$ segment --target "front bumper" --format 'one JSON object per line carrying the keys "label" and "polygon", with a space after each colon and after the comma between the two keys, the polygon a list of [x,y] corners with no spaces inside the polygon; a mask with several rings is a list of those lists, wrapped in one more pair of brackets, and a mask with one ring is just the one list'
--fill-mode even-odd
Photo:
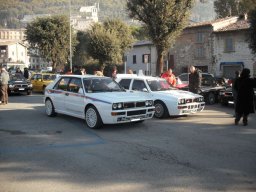
{"label": "front bumper", "polygon": [[16,87],[10,88],[9,86],[8,91],[10,93],[24,93],[31,92],[32,91],[32,87]]}
{"label": "front bumper", "polygon": [[205,102],[200,102],[202,103],[191,103],[182,105],[178,105],[178,108],[177,106],[179,113],[179,115],[183,115],[192,114],[197,112],[201,112],[204,108],[205,106]]}
{"label": "front bumper", "polygon": [[113,118],[113,123],[124,123],[140,121],[150,119],[154,116],[155,108],[156,107],[146,107],[148,108],[132,110],[124,111],[125,110],[116,111],[112,112],[111,115]]}

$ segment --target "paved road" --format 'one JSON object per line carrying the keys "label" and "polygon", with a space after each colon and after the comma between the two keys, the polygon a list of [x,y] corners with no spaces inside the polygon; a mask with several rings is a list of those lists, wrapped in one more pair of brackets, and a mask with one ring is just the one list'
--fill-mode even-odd
{"label": "paved road", "polygon": [[249,119],[249,126],[234,126],[232,115],[233,111],[232,107],[223,107],[219,105],[207,106],[204,112],[192,116],[177,118],[170,118],[162,120],[154,119],[139,124],[109,125],[100,130],[91,130],[86,127],[83,120],[62,115],[52,118],[47,117],[44,113],[42,94],[28,96],[12,96],[8,105],[0,107],[0,192],[108,192],[132,191],[141,192],[161,191],[176,192],[204,192],[227,191],[251,192],[256,190],[256,114],[251,115]]}

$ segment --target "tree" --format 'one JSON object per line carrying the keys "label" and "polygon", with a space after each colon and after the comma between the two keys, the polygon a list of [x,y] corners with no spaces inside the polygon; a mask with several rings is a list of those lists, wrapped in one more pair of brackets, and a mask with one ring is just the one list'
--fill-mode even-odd
{"label": "tree", "polygon": [[87,37],[86,44],[87,53],[93,58],[98,60],[101,67],[104,68],[106,64],[123,64],[123,56],[126,50],[132,45],[133,39],[129,27],[119,20],[109,20],[101,24],[96,24],[92,26],[92,29],[87,32],[86,37]]}
{"label": "tree", "polygon": [[147,30],[150,38],[156,47],[157,53],[157,65],[156,72],[159,76],[163,71],[163,64],[164,60],[163,59],[169,47],[173,44],[175,40],[185,27],[188,20],[189,14],[193,4],[193,0],[154,0],[156,1],[148,0],[128,0],[127,3],[128,12],[130,17],[138,20],[144,23]]}
{"label": "tree", "polygon": [[256,7],[256,0],[216,0],[214,3],[215,13],[216,11],[217,17],[218,18],[223,18],[229,16],[237,16],[241,14],[248,13],[248,12]]}
{"label": "tree", "polygon": [[133,37],[137,40],[144,40],[149,39],[148,34],[145,28],[144,27],[134,26],[130,26],[130,28],[132,32]]}
{"label": "tree", "polygon": [[[39,18],[28,25],[25,32],[26,36],[26,40],[29,42],[31,47],[38,49],[41,55],[48,60],[52,62],[53,71],[55,71],[58,66],[63,67],[64,64],[67,63],[70,51],[70,34],[69,36],[70,27],[68,18],[65,16],[52,16],[54,17]],[[76,40],[74,35],[72,33],[72,48],[76,44]]]}
{"label": "tree", "polygon": [[249,43],[249,47],[252,51],[253,54],[256,54],[256,9],[254,10],[252,10],[249,15],[250,29]]}

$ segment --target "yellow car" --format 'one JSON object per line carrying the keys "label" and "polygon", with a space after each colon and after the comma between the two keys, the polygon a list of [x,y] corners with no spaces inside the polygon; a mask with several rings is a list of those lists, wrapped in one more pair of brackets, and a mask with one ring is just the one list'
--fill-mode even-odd
{"label": "yellow car", "polygon": [[31,78],[32,79],[30,79],[33,86],[33,91],[38,92],[44,92],[45,87],[49,84],[55,80],[56,76],[56,74],[46,73],[34,73]]}

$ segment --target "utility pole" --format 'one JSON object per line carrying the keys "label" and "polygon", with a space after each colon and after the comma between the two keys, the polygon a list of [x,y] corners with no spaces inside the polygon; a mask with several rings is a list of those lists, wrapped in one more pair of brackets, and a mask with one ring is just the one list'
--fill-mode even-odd
{"label": "utility pole", "polygon": [[70,40],[69,44],[70,52],[70,69],[72,73],[72,36],[71,31],[72,33],[71,26],[71,0],[69,0],[69,29],[70,35],[69,33],[70,37],[69,35]]}

